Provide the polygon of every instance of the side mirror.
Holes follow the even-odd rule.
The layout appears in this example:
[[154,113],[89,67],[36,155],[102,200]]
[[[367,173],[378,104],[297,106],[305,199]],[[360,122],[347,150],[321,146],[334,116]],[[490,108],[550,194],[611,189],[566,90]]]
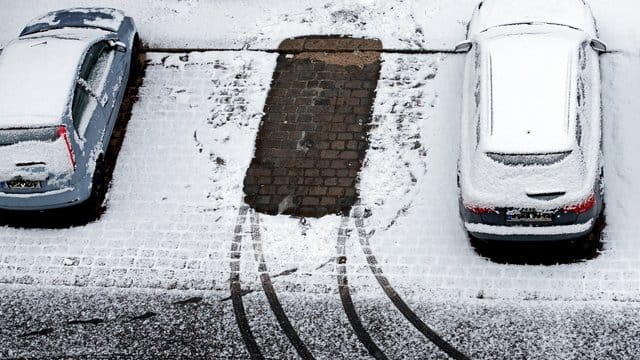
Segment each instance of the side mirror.
[[114,41],[113,39],[108,41],[109,45],[112,49],[114,49],[119,52],[125,52],[127,51],[127,47],[125,43],[121,41],[115,40]]
[[590,45],[594,50],[602,53],[607,51],[607,46],[605,43],[600,40],[596,39],[592,39],[590,42]]
[[473,45],[473,43],[472,42],[467,40],[468,41],[464,41],[456,45],[454,52],[459,53],[466,53],[470,51]]

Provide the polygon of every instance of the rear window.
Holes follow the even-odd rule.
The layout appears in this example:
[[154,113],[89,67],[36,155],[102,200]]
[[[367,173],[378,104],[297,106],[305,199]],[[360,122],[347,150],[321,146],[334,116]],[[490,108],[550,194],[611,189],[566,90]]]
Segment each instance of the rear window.
[[43,128],[33,128],[11,129],[0,129],[0,146],[7,146],[29,141],[46,142],[52,142],[59,138],[58,127],[45,127]]
[[540,154],[509,154],[491,153],[487,153],[488,157],[497,162],[505,165],[516,166],[541,166],[554,164],[559,162],[566,158],[572,151],[567,152]]

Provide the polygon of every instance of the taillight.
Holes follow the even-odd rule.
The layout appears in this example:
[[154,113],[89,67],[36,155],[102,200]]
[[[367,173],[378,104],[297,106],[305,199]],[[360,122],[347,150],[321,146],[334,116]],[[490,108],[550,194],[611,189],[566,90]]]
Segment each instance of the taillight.
[[64,139],[69,155],[72,164],[75,170],[76,163],[75,158],[75,157],[67,132],[66,126],[63,125],[58,127],[58,135]]
[[563,208],[564,211],[573,213],[577,214],[581,214],[587,212],[593,208],[596,202],[596,200],[594,192],[591,192],[591,193],[587,199],[576,205],[566,206],[568,207]]
[[498,213],[495,209],[491,208],[478,207],[472,206],[466,206],[465,204],[465,208],[469,211],[477,215],[481,215],[489,213]]

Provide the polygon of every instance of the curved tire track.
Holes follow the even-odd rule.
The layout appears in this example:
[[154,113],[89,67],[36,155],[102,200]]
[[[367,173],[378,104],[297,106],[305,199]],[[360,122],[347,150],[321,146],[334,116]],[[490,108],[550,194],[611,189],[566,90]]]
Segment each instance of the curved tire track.
[[291,324],[278,298],[270,278],[266,264],[262,247],[262,243],[260,233],[260,221],[259,216],[255,211],[251,211],[251,232],[253,247],[255,258],[258,263],[261,282],[263,288],[271,309],[275,316],[282,330],[296,350],[300,358],[307,360],[315,359]]
[[409,322],[428,339],[444,352],[452,358],[458,360],[469,360],[467,356],[445,340],[437,333],[422,321],[395,290],[391,285],[378,264],[377,260],[370,247],[369,238],[364,227],[364,221],[362,207],[361,205],[356,205],[354,211],[353,217],[354,217],[360,243],[370,268],[376,279],[385,293],[396,307]]
[[355,309],[350,293],[348,284],[346,264],[347,260],[345,248],[346,241],[349,235],[350,230],[348,229],[350,216],[343,216],[341,222],[338,234],[336,247],[337,251],[336,261],[337,269],[337,276],[339,288],[339,292],[343,307],[349,321],[357,337],[365,347],[371,356],[380,360],[387,360],[388,358],[384,353],[375,343],[364,327]]
[[234,238],[231,245],[230,258],[230,286],[231,296],[235,317],[243,340],[251,358],[254,359],[264,359],[259,347],[256,342],[249,323],[245,310],[242,297],[243,296],[240,279],[240,268],[241,246],[243,236],[242,231],[243,225],[246,221],[247,214],[248,210],[248,206],[241,206],[239,211],[234,230]]

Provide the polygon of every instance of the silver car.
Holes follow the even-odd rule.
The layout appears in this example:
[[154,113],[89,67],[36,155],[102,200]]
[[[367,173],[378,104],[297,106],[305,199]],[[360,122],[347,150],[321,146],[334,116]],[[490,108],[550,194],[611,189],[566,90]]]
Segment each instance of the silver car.
[[105,8],[75,8],[51,12],[35,19],[23,29],[19,37],[8,44],[0,55],[0,209],[19,210],[40,210],[65,207],[104,197],[104,157],[124,95],[132,65],[137,63],[137,35],[134,21],[118,10]]
[[465,72],[459,166],[460,212],[466,228],[473,237],[491,240],[559,240],[579,238],[591,232],[603,208],[601,138],[601,103],[599,54],[607,50],[605,44],[597,39],[595,23],[589,8],[582,0],[535,1],[523,0],[486,0],[478,5],[469,26],[467,40],[457,46],[457,51],[467,52]]

